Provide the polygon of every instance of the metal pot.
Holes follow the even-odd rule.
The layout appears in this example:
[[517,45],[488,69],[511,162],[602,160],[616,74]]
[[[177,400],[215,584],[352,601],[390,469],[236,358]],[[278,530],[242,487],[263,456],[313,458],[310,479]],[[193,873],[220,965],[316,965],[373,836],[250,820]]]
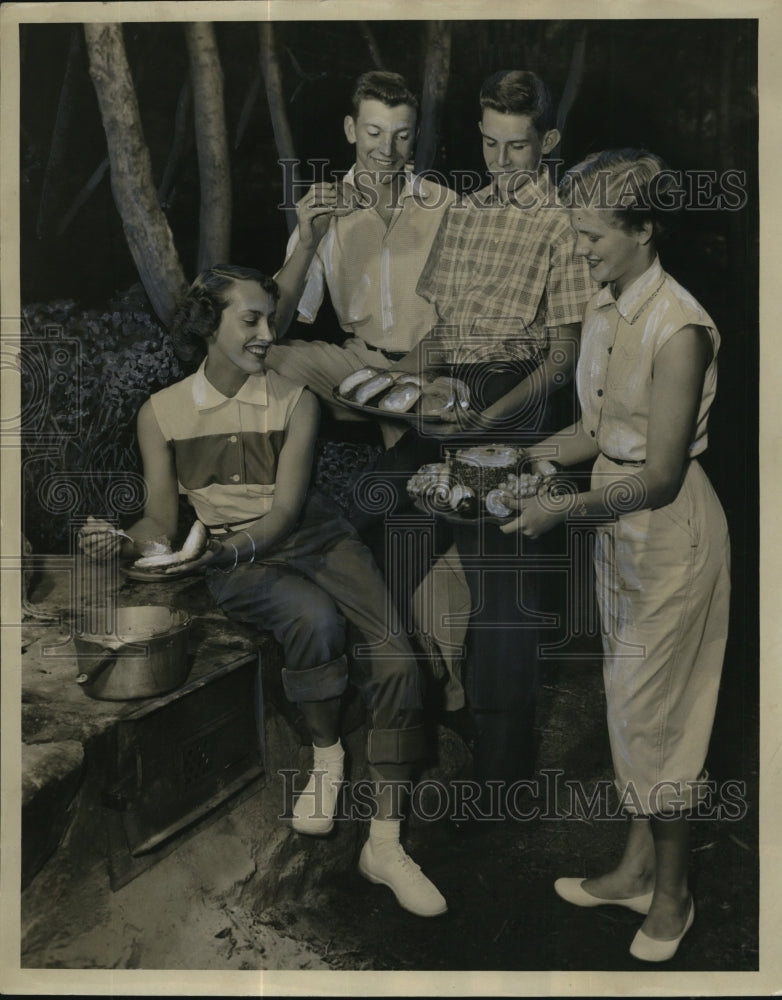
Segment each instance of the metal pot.
[[110,700],[123,700],[152,697],[174,689],[186,681],[190,668],[187,653],[187,641],[191,623],[191,617],[182,610],[166,606],[135,606],[116,609],[116,630],[108,634],[77,633],[74,637],[80,672],[76,680],[89,697]]

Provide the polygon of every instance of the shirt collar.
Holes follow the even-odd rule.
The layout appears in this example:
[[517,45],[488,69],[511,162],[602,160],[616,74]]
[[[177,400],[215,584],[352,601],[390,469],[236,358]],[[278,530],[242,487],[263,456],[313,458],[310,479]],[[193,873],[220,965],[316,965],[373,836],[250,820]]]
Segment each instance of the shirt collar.
[[232,397],[225,396],[210,383],[205,374],[205,359],[195,374],[193,385],[193,399],[196,407],[199,411],[213,409],[226,403],[235,401],[253,405],[264,406],[268,405],[266,375],[250,375],[237,393]]
[[659,291],[665,279],[665,275],[660,263],[659,257],[655,257],[654,261],[646,271],[632,282],[616,300],[611,283],[604,285],[597,294],[594,307],[599,308],[614,304],[622,317],[628,322],[632,324],[648,301]]
[[515,199],[504,198],[497,190],[494,180],[474,196],[484,205],[504,205],[516,203],[526,211],[536,212],[543,204],[551,204],[552,200],[556,202],[557,198],[547,164],[541,163],[536,173],[526,175],[521,184],[514,191],[518,193]]

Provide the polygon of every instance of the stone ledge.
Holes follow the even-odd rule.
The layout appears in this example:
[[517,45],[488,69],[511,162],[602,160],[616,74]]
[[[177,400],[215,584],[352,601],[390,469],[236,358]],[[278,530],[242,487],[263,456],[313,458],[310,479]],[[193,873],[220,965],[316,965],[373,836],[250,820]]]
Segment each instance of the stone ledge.
[[22,745],[22,887],[26,886],[57,847],[70,819],[70,808],[82,779],[84,760],[84,751],[81,743],[73,740],[53,743]]
[[[57,557],[54,571],[44,571],[29,599],[37,617],[23,625],[22,683],[23,885],[27,885],[61,843],[69,827],[74,799],[80,797],[87,772],[100,783],[108,773],[107,757],[115,743],[115,733],[122,722],[140,711],[161,707],[170,696],[110,702],[89,697],[75,680],[80,670],[72,640],[74,568],[67,558]],[[231,622],[213,606],[201,576],[157,583],[142,584],[123,578],[106,594],[120,606],[168,604],[189,612],[193,618],[188,650],[192,668],[180,691],[209,682],[210,676],[261,653],[266,694],[271,700],[277,697],[281,651],[271,635]]]

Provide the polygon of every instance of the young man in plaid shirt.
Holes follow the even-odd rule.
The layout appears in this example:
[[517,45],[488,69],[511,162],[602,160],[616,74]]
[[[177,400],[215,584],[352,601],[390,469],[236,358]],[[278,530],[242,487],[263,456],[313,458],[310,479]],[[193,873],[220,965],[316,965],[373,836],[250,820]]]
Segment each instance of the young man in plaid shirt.
[[[438,322],[429,334],[397,367],[417,372],[442,359],[458,365],[457,373],[470,381],[472,412],[460,427],[440,426],[424,438],[410,432],[381,461],[399,487],[403,471],[441,458],[444,441],[456,431],[472,430],[475,441],[529,444],[560,423],[552,412],[552,394],[571,380],[577,358],[581,320],[593,286],[584,259],[573,257],[574,235],[543,159],[560,142],[547,86],[531,72],[500,71],[485,81],[480,94],[483,155],[492,181],[480,191],[464,196],[446,213],[416,291],[435,306]],[[542,609],[541,572],[521,571],[518,545],[489,523],[483,530],[467,525],[454,527],[454,537],[470,587],[473,611],[468,632],[465,687],[475,732],[474,753],[476,777],[485,785],[491,779],[508,785],[531,776],[535,763],[533,731],[538,683],[536,619]],[[536,543],[524,538],[524,558],[536,555]],[[488,807],[501,814],[506,804],[495,797]]]

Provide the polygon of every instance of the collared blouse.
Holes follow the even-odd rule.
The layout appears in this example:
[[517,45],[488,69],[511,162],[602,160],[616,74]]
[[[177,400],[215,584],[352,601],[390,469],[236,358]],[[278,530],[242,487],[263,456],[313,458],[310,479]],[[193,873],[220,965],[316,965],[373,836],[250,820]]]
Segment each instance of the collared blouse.
[[687,451],[692,458],[707,448],[707,418],[716,391],[717,373],[716,359],[720,338],[713,321],[692,295],[662,269],[658,257],[616,300],[610,285],[606,285],[590,300],[584,321],[581,350],[577,373],[577,388],[582,411],[582,425],[606,456],[623,461],[643,462],[645,458],[653,370],[655,355],[673,335],[689,324],[708,329],[713,348],[713,355],[706,371],[695,433]]
[[246,523],[268,513],[273,503],[278,462],[289,420],[303,389],[275,372],[249,376],[234,397],[225,397],[206,379],[203,362],[197,372],[150,397],[151,406],[164,438],[173,449],[180,492],[188,497],[201,521],[208,526]]

